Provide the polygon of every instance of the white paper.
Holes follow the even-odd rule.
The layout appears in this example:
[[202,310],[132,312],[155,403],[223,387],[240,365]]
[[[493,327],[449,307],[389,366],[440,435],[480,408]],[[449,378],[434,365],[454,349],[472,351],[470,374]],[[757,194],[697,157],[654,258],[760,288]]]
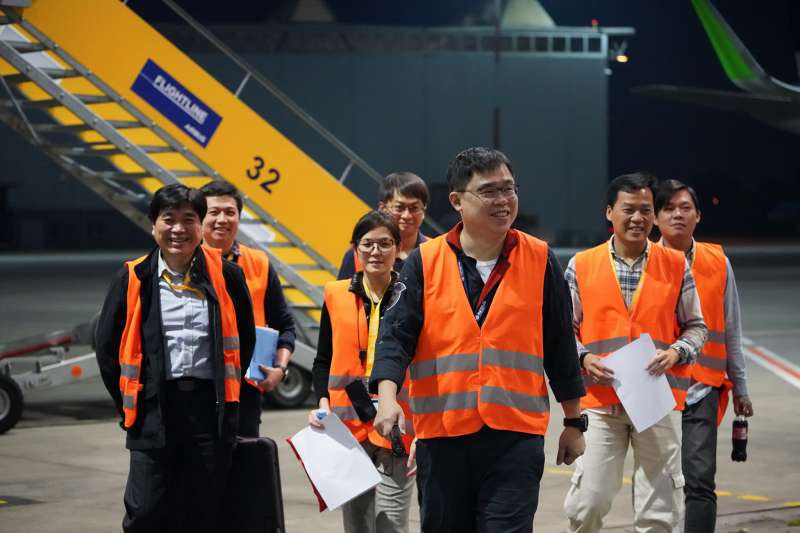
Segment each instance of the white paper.
[[656,349],[649,334],[642,334],[638,339],[612,353],[601,361],[615,372],[613,387],[635,428],[639,432],[644,431],[670,413],[677,404],[665,375],[653,376],[645,369],[656,353]]
[[322,420],[325,428],[321,430],[307,426],[289,439],[304,465],[307,473],[329,510],[335,509],[354,498],[376,486],[380,481],[380,475],[369,457],[347,428],[335,414],[331,413]]

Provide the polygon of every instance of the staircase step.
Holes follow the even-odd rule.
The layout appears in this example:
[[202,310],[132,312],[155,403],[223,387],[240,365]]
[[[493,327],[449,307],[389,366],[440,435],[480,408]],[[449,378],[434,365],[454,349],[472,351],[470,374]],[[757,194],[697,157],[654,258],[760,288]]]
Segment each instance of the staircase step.
[[39,52],[48,49],[41,43],[35,43],[26,41],[12,40],[4,40],[5,43],[9,45],[16,50],[21,53]]

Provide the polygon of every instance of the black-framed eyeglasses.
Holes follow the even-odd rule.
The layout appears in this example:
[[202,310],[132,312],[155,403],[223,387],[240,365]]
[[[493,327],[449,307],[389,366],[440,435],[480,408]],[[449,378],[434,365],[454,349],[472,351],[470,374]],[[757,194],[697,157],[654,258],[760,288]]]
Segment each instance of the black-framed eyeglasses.
[[397,216],[401,215],[405,212],[408,211],[409,214],[413,216],[418,215],[422,213],[426,210],[426,206],[422,204],[388,204],[386,207],[388,211]]
[[487,187],[476,191],[466,190],[464,191],[472,194],[484,202],[490,202],[501,198],[510,199],[515,197],[518,195],[519,185],[515,183],[515,184],[499,187]]
[[386,253],[395,247],[396,243],[393,239],[384,239],[376,240],[364,239],[358,242],[357,247],[358,250],[363,253],[370,253],[376,245],[381,253]]

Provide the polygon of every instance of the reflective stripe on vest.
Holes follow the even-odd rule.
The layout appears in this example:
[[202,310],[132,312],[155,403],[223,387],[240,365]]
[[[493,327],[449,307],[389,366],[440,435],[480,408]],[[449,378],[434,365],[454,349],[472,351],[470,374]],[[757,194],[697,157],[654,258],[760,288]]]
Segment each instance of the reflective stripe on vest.
[[418,438],[428,438],[463,435],[476,432],[484,425],[497,429],[544,435],[549,417],[547,390],[543,373],[542,344],[542,307],[544,276],[548,253],[546,244],[526,234],[512,230],[516,235],[518,243],[510,252],[508,269],[504,274],[482,327],[478,327],[460,279],[456,256],[443,235],[421,244],[424,320],[413,359],[409,368],[411,409]]
[[202,245],[201,249],[204,255],[207,272],[218,301],[221,321],[224,368],[224,398],[226,402],[238,402],[239,398],[241,382],[241,367],[238,330],[234,305],[227,290],[223,272],[221,250]]
[[697,381],[713,387],[720,387],[725,379],[727,366],[727,348],[725,342],[725,316],[724,303],[727,280],[727,263],[722,248],[714,244],[695,242],[692,269],[699,297],[704,320],[709,330],[708,337],[692,370],[692,377]]
[[[126,429],[132,427],[137,417],[138,394],[143,388],[141,381],[142,351],[141,328],[141,283],[134,268],[148,257],[144,256],[135,260],[127,262],[128,276],[126,320],[121,339],[119,352],[120,374],[120,388],[122,399],[124,419],[123,424]],[[221,252],[202,246],[207,271],[217,297],[222,325],[223,366],[224,370],[224,397],[226,402],[238,402],[241,376],[239,350],[239,340],[234,307],[226,288],[222,270]]]
[[141,289],[141,283],[135,272],[135,267],[148,257],[143,256],[137,259],[126,263],[128,270],[128,282],[126,298],[126,321],[121,338],[119,350],[120,377],[119,384],[122,397],[123,417],[123,427],[128,428],[132,427],[136,419],[137,411],[138,394],[143,388],[141,381],[142,351],[141,328],[141,316],[142,312],[140,295]]
[[[345,390],[346,385],[360,381],[366,384],[367,378],[364,374],[365,370],[358,353],[367,349],[368,331],[365,309],[361,297],[349,290],[351,279],[329,282],[325,288],[325,304],[331,320],[332,340],[332,358],[328,381],[329,400],[332,412],[336,413],[359,442],[369,439],[376,446],[391,449],[391,443],[379,435],[370,422],[362,422],[358,417]],[[406,421],[404,443],[408,452],[414,433],[405,388],[399,391],[397,398],[405,413]]]
[[[647,261],[630,309],[626,308],[609,251],[609,243],[605,242],[591,249],[578,253],[575,257],[575,272],[584,316],[578,332],[579,341],[593,354],[603,357],[636,339],[643,333],[650,333],[656,348],[663,350],[668,349],[677,337],[675,310],[677,306],[685,270],[685,258],[680,252],[669,250],[655,243],[650,243]],[[612,387],[593,384],[585,380],[587,394],[581,401],[581,408],[588,408],[612,405],[621,403]],[[691,371],[691,366],[683,364],[672,367],[666,374],[676,401],[676,409],[683,409]]]

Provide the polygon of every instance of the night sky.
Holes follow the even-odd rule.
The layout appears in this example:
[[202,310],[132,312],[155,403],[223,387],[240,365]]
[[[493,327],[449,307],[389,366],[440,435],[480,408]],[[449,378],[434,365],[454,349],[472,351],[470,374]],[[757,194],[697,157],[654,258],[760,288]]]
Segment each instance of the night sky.
[[[636,35],[629,38],[629,64],[611,64],[609,115],[609,177],[635,170],[647,170],[662,178],[675,177],[696,187],[705,217],[698,231],[730,242],[733,235],[747,242],[800,236],[800,137],[773,128],[743,115],[645,97],[629,93],[633,86],[656,83],[739,91],[726,77],[688,0],[540,0],[558,26],[589,26],[594,18],[603,26],[628,26],[636,28]],[[764,69],[773,76],[788,83],[799,84],[794,50],[800,51],[800,2],[791,0],[711,0]],[[461,24],[466,17],[490,24],[490,2],[470,0],[405,0],[401,2],[357,2],[334,0],[328,2],[340,23],[351,24],[428,26]],[[229,1],[225,10],[201,8],[185,0],[181,2],[191,14],[207,24],[272,22],[286,12],[286,3]],[[141,12],[149,20],[172,20],[161,11]],[[138,11],[143,5],[134,0],[130,5]]]

